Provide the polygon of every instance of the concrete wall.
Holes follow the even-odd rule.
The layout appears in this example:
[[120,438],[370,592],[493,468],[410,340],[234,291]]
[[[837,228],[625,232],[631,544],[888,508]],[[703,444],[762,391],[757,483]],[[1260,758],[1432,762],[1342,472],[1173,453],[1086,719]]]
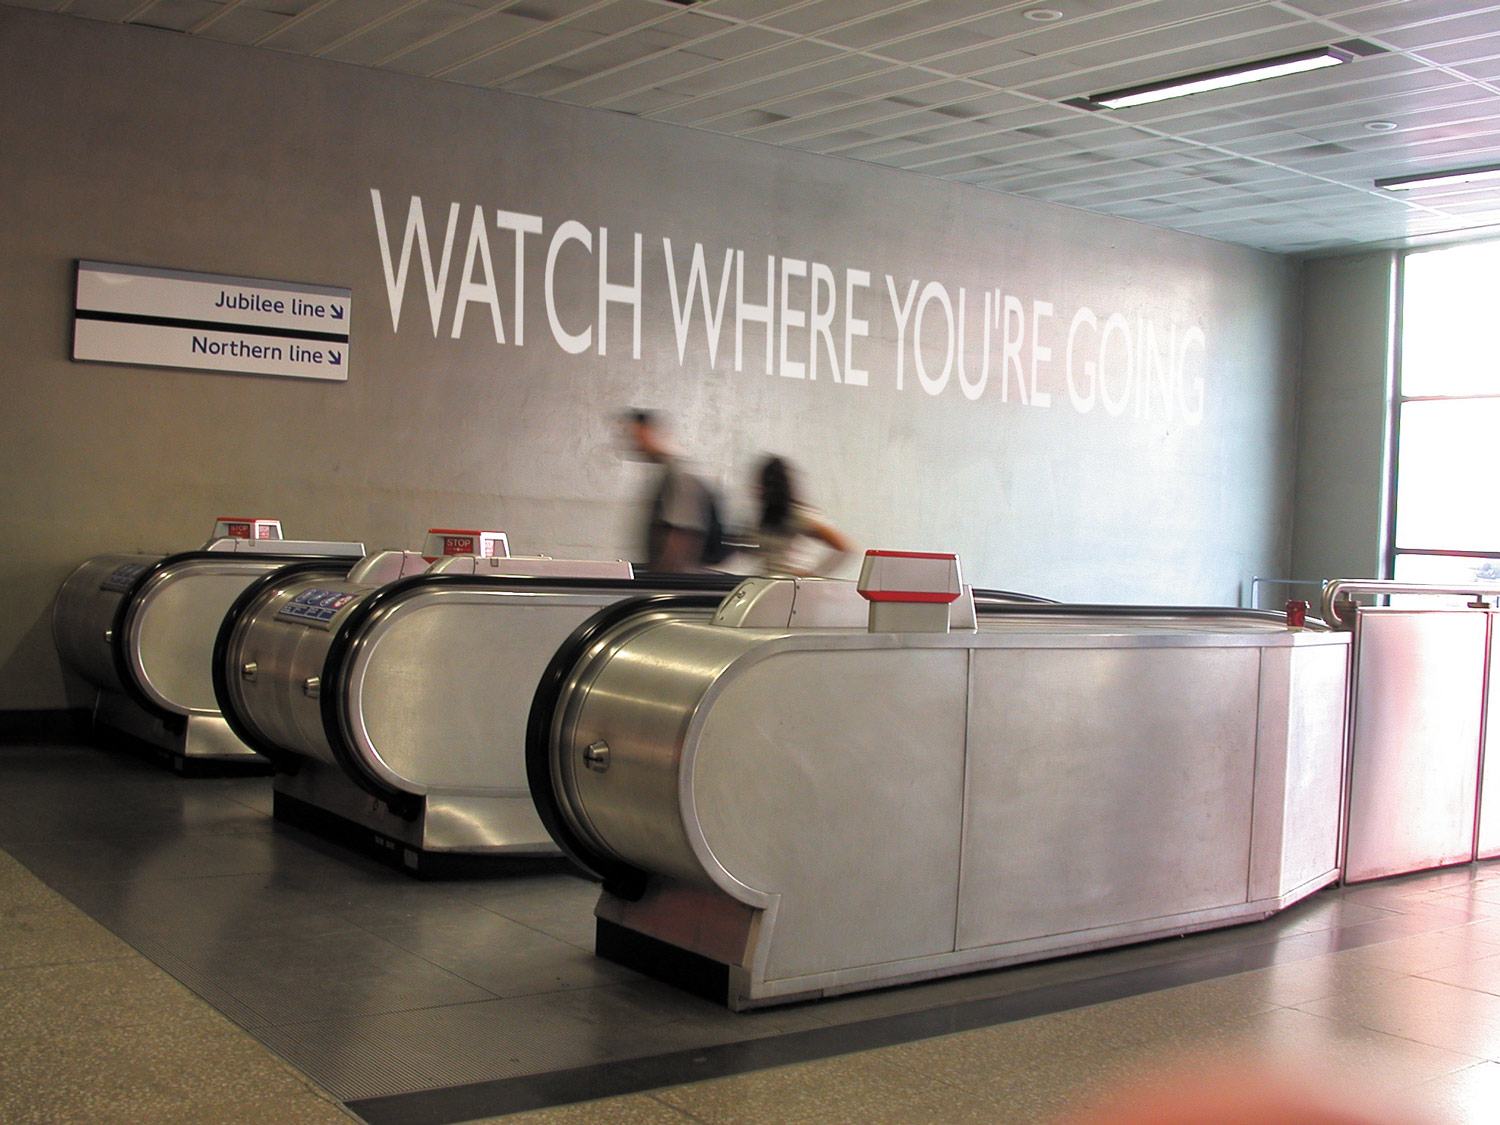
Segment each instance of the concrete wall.
[[[292,538],[360,538],[372,547],[415,546],[427,526],[500,527],[518,550],[603,557],[633,556],[644,469],[617,456],[610,416],[632,403],[669,411],[686,451],[722,484],[735,515],[749,517],[747,474],[761,451],[787,453],[801,468],[811,499],[864,547],[958,550],[971,581],[1075,600],[1234,603],[1246,575],[1284,570],[1290,546],[1299,266],[1271,255],[891,171],[484,91],[46,14],[4,9],[0,11],[0,212],[6,216],[0,260],[0,445],[0,709],[47,708],[81,697],[52,654],[46,618],[54,591],[73,564],[103,550],[187,550],[203,541],[216,514],[279,516]],[[73,362],[73,285],[78,258],[344,287],[354,291],[347,383]],[[677,324],[698,245],[712,299],[696,298],[679,348]],[[446,285],[429,287],[411,217],[418,199],[435,276],[448,245]],[[599,266],[607,246],[609,290],[601,323]],[[712,356],[706,306],[723,318]]]
[[1385,446],[1389,413],[1393,319],[1396,315],[1396,251],[1383,251],[1307,261],[1304,266],[1303,354],[1292,566],[1293,577],[1323,580],[1338,577],[1384,577],[1387,462]]

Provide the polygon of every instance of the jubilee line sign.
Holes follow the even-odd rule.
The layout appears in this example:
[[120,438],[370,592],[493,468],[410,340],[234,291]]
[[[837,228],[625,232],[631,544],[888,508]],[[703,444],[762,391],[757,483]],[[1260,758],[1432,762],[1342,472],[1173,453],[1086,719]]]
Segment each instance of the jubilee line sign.
[[348,380],[352,294],[346,289],[80,260],[78,266],[75,308],[73,358],[77,360],[342,381]]

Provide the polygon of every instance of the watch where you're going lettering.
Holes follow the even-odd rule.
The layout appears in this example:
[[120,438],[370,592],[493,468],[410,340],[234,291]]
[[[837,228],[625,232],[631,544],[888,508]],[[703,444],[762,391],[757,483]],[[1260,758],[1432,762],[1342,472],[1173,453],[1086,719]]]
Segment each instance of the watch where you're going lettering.
[[79,263],[75,310],[74,359],[148,366],[172,367],[338,381],[348,380],[351,294],[348,289],[85,261]]
[[[705,355],[709,368],[733,361],[733,370],[864,389],[880,382],[895,392],[1002,401],[1029,408],[1069,407],[1079,413],[1200,424],[1204,417],[1208,336],[1199,324],[1165,323],[1138,312],[1059,307],[1050,300],[926,279],[876,275],[865,269],[694,243],[688,248],[663,235],[659,263],[647,273],[644,234],[455,202],[427,209],[418,195],[388,208],[378,188],[370,192],[393,332],[410,331],[414,314],[438,338],[492,338],[495,344],[522,347],[535,340],[536,294],[527,295],[528,265],[543,266],[544,333],[564,354],[609,356],[611,344],[641,359],[643,311],[648,307],[671,319],[680,366]],[[894,355],[870,335],[871,317],[886,312],[895,336]],[[426,318],[409,308],[408,291],[415,302],[425,300]]]

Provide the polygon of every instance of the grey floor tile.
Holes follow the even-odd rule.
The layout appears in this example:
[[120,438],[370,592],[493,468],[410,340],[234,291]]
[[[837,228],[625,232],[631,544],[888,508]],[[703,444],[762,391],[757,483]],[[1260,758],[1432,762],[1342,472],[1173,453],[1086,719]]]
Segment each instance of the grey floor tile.
[[0,910],[23,908],[33,904],[58,902],[59,898],[56,892],[42,883],[34,873],[7,852],[0,850]]
[[1106,1092],[1143,1078],[1163,1065],[1159,1057],[1137,1048],[1114,1051],[1102,1051],[1081,1057],[1038,1059],[1029,1068],[1001,1064],[987,1081],[978,1080],[971,1086],[959,1090],[989,1109],[994,1125],[1034,1125],[1051,1121]]
[[556,1003],[534,1003],[532,998],[451,1005],[282,1026],[266,1037],[275,1048],[336,1095],[350,1100],[430,1086],[444,1087],[572,1068],[603,1060],[631,1057],[643,1041],[639,1030],[632,1036],[609,1015],[621,1015],[603,1003],[560,1011]]
[[1500,945],[1500,919],[1494,918],[1485,918],[1469,922],[1461,927],[1462,932],[1470,938],[1477,941]]
[[1082,1059],[1122,1056],[1128,1051],[1110,1027],[1108,1019],[1089,1010],[1059,1014],[884,1048],[880,1053],[888,1060],[932,1081],[961,1089],[993,1081],[1014,1081],[1054,1066]]
[[1365,985],[1376,987],[1394,981],[1407,974],[1382,967],[1381,963],[1359,957],[1362,949],[1276,964],[1264,969],[1250,971],[1233,978],[1241,981],[1269,1006],[1294,1006]]
[[187,956],[206,947],[215,948],[225,942],[300,939],[359,930],[356,924],[331,912],[320,898],[279,887],[268,873],[258,872],[244,875],[214,876],[161,880],[63,884],[63,892],[74,903],[127,938],[149,937]]
[[677,1087],[656,1093],[657,1099],[707,1125],[761,1125],[768,1121],[855,1123],[880,1120],[898,1108],[911,1110],[935,1093],[925,1082],[912,1082],[912,1075],[874,1052]]
[[1500,996],[1421,977],[1406,976],[1379,982],[1367,982],[1298,1006],[1301,1010],[1335,1021],[1481,1059],[1500,1059]]
[[494,998],[488,992],[370,933],[355,930],[297,941],[225,942],[216,948],[196,951],[184,960],[215,981],[229,995],[272,1025],[446,1005],[460,1005]]
[[128,948],[104,927],[82,915],[74,906],[58,898],[19,902],[11,899],[0,900],[0,969],[71,963],[119,957],[128,953]]
[[1204,1047],[1229,1052],[1251,1052],[1283,1066],[1313,1069],[1355,1083],[1352,1087],[1393,1094],[1409,1090],[1422,1083],[1467,1068],[1480,1060],[1471,1052],[1431,1045],[1389,1030],[1365,1026],[1355,1020],[1329,1017],[1297,1008],[1278,1008],[1249,1017],[1231,1033],[1205,1042]]
[[469,1125],[693,1125],[695,1119],[651,1095],[632,1095],[579,1103],[501,1117],[480,1119]]
[[473,914],[461,916],[445,913],[436,918],[421,916],[409,922],[372,929],[376,935],[501,998],[600,986],[640,978],[638,973],[596,957],[593,953],[471,904],[464,904]]
[[47,883],[142,881],[250,873],[275,869],[282,848],[268,824],[252,830],[230,834],[184,834],[105,839],[81,839],[8,844],[6,849]]
[[88,1122],[94,1120],[153,1121],[170,1114],[188,1114],[197,1103],[220,1104],[302,1094],[309,1089],[299,1076],[251,1038],[210,1012],[203,1017],[155,1024],[147,1034],[141,1027],[97,1027],[85,1036],[72,1029],[37,1028],[23,1038],[0,1040],[0,1070],[7,1078],[0,1086],[0,1121]]
[[1446,1125],[1491,1125],[1500,1120],[1500,1063],[1486,1061],[1431,1080],[1417,1087],[1413,1092],[1418,1103],[1429,1109],[1432,1117]]
[[1412,901],[1429,898],[1441,890],[1474,885],[1476,879],[1465,869],[1449,869],[1440,871],[1394,877],[1346,886],[1341,892],[1341,897],[1347,901],[1384,906],[1395,910]]
[[1500,998],[1500,948],[1488,956],[1477,956],[1467,959],[1456,960],[1450,964],[1420,973],[1423,977],[1458,987],[1483,992]]
[[1335,896],[1323,895],[1315,898],[1282,916],[1267,919],[1264,925],[1266,931],[1279,937],[1286,937],[1298,934],[1320,932],[1388,918],[1392,912],[1378,905],[1347,901]]
[[593,949],[595,926],[594,909],[599,896],[599,885],[568,875],[554,875],[522,880],[497,880],[486,886],[470,886],[456,892],[467,900],[499,915],[548,935],[586,949]]
[[[350,1099],[524,1076],[683,1051],[692,1052],[787,1034],[1055,987],[1124,975],[1128,981],[1189,979],[1203,966],[1220,975],[1246,951],[1279,958],[1273,966],[940,1038],[730,1080],[687,1096],[670,1090],[551,1110],[513,1120],[659,1122],[760,1120],[1041,1123],[1090,1087],[1125,1081],[1184,1049],[1275,1053],[1376,1074],[1387,1084],[1465,1103],[1492,1089],[1491,1055],[1472,1054],[1491,1038],[1492,972],[1500,962],[1500,863],[1322,893],[1264,923],[740,1015],[592,956],[597,884],[553,868],[495,878],[419,882],[332,842],[270,820],[266,779],[185,779],[94,749],[8,755],[0,747],[0,815],[15,810],[16,850],[89,913],[126,936],[332,1093]],[[70,1104],[74,1117],[177,1121],[326,1121],[338,1109],[294,1081],[250,1091],[208,1089],[197,1102],[113,1037],[150,1016],[181,1025],[166,1054],[182,1059],[182,1040],[202,1018],[170,1015],[184,994],[173,983],[129,967],[118,940],[56,898],[18,864],[0,855],[0,967],[0,1040],[35,1081],[39,1062],[5,1031],[50,1016],[59,1030],[93,1019],[114,1059],[140,1071],[143,1088]],[[1381,940],[1334,953],[1338,939]]]
[[404,926],[459,924],[483,916],[494,917],[493,912],[455,895],[441,883],[419,882],[392,871],[388,881],[369,883],[349,883],[342,886],[326,886],[308,894],[324,908],[360,928],[375,930]]
[[213,1103],[197,1101],[179,1109],[159,1110],[150,1125],[350,1125],[358,1120],[333,1099],[311,1092],[299,1094],[270,1098],[242,1099]]
[[1473,926],[1458,926],[1404,936],[1393,940],[1351,949],[1339,955],[1345,959],[1410,974],[1418,974],[1479,958],[1488,957],[1500,952],[1500,930],[1483,932]]
[[85,839],[134,840],[192,834],[215,834],[265,831],[269,818],[239,800],[219,792],[189,789],[176,791],[150,790],[150,799],[116,799],[93,804],[46,800],[11,801],[0,821],[0,844],[9,845],[76,841]]
[[194,1018],[203,1013],[203,1003],[161,970],[140,957],[122,956],[80,962],[0,969],[0,1039],[21,1039],[42,1027],[87,1036],[96,1027],[139,1027]]

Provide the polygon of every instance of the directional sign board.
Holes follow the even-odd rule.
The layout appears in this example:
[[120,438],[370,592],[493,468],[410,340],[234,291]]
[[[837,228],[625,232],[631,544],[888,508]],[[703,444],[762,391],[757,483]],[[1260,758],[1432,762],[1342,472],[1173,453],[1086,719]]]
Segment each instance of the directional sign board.
[[348,380],[352,294],[347,289],[85,261],[78,262],[73,359],[342,381]]

